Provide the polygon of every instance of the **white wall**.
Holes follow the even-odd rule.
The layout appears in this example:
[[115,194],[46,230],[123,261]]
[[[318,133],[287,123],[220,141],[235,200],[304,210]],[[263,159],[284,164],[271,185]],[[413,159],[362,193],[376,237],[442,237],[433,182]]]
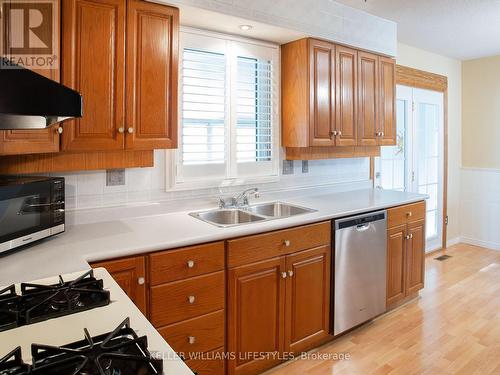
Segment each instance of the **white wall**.
[[462,123],[461,116],[462,101],[461,97],[462,93],[462,84],[461,61],[446,57],[420,49],[399,43],[398,45],[397,62],[398,64],[446,76],[448,77],[448,207],[449,224],[448,229],[448,242],[453,241],[459,238],[461,229],[460,218],[460,201],[461,195],[460,191],[461,171],[461,137]]

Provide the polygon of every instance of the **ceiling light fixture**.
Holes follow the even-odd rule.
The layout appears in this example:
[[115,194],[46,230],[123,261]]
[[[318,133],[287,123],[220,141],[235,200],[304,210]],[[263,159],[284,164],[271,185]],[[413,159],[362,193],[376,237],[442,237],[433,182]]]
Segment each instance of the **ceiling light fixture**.
[[240,25],[239,28],[244,31],[247,31],[252,29],[254,27],[250,25]]

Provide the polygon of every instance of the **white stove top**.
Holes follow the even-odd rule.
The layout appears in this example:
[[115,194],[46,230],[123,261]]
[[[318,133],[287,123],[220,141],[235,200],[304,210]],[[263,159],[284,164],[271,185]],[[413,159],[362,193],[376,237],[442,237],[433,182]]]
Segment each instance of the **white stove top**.
[[[8,330],[0,333],[0,358],[18,346],[21,346],[24,361],[31,363],[31,343],[60,346],[84,339],[84,328],[87,328],[91,336],[101,335],[112,331],[128,317],[130,321],[131,328],[135,330],[138,336],[148,336],[148,348],[151,353],[159,353],[164,360],[164,374],[187,375],[193,374],[168,344],[122,290],[105,269],[99,268],[94,270],[94,276],[98,279],[103,279],[104,288],[110,291],[111,302],[108,306],[94,308],[90,310]],[[59,280],[58,276],[32,281],[38,284],[56,284]],[[85,271],[63,275],[64,280],[72,280],[82,275]],[[20,286],[16,285],[17,292],[20,293]]]

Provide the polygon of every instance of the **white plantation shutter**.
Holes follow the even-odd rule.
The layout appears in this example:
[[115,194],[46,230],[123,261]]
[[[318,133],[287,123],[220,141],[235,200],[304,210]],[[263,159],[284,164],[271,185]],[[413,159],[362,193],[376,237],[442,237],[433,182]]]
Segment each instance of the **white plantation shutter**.
[[236,113],[237,117],[236,127],[237,151],[237,162],[250,162],[271,161],[273,149],[272,108],[272,66],[270,61],[238,56],[237,61],[237,69],[238,73],[237,82],[237,109]]
[[225,96],[226,57],[222,54],[188,49],[184,49],[182,61],[182,125],[181,129],[182,139],[182,164],[187,165],[225,163],[225,123],[226,103]]
[[181,95],[180,108],[181,117],[180,126],[181,141],[177,156],[175,188],[188,188],[212,186],[219,186],[223,180],[229,179],[234,183],[247,183],[249,178],[277,176],[278,162],[278,110],[277,77],[279,50],[277,46],[256,44],[233,40],[231,36],[217,35],[209,35],[200,31],[181,32],[181,63],[180,86]]

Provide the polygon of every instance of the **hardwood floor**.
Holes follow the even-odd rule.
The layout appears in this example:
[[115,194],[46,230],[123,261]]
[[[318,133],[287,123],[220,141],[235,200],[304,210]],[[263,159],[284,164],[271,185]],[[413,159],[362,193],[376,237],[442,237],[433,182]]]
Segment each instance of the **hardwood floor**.
[[312,375],[333,374],[465,374],[500,374],[500,252],[469,245],[459,244],[447,249],[445,253],[453,257],[443,261],[434,260],[443,252],[434,253],[426,258],[425,289],[420,293],[420,297],[339,339],[320,348],[318,353],[350,353],[350,360],[313,360],[299,359],[269,371],[268,375],[308,374]]

